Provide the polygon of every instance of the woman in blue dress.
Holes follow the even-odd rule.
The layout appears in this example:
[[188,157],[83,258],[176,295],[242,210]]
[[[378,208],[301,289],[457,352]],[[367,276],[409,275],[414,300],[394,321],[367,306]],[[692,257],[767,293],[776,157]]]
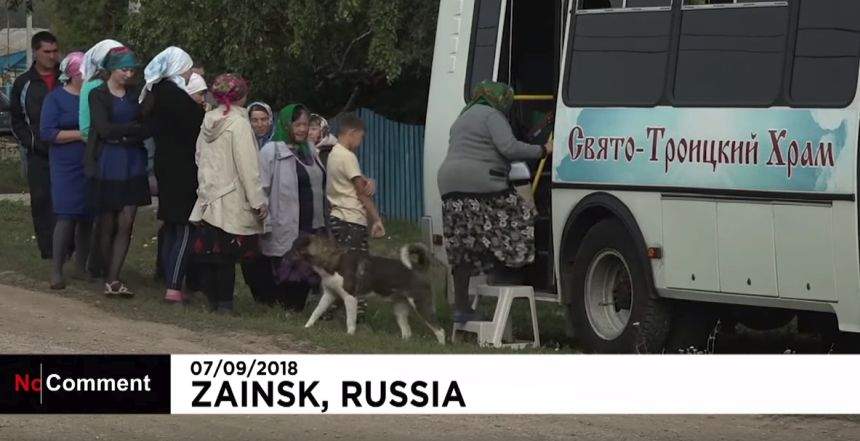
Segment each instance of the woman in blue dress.
[[147,153],[143,141],[150,136],[150,130],[142,119],[140,106],[138,102],[139,88],[135,89],[132,81],[138,64],[134,55],[128,48],[120,47],[110,50],[103,63],[105,74],[105,83],[94,89],[89,96],[91,126],[86,149],[85,166],[90,182],[91,203],[100,225],[99,244],[101,253],[106,263],[105,296],[132,296],[132,292],[118,279],[128,251],[138,207],[151,204],[147,168]]
[[80,52],[75,52],[68,55],[61,63],[61,80],[63,87],[56,89],[47,96],[42,107],[40,135],[43,141],[51,143],[49,154],[53,207],[56,220],[53,245],[53,262],[51,276],[51,289],[65,289],[63,268],[71,243],[74,239],[76,271],[74,277],[84,278],[90,247],[90,235],[92,228],[92,216],[86,205],[87,191],[87,181],[85,176],[83,163],[85,147],[78,124],[79,106],[79,96],[83,81],[80,69],[84,54]]

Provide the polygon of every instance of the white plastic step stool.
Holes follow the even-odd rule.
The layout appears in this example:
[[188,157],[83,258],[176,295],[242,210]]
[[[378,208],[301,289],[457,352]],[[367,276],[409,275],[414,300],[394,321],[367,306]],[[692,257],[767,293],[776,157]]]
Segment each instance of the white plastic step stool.
[[[494,297],[498,299],[492,321],[472,321],[460,324],[455,322],[452,332],[452,341],[457,341],[457,332],[468,332],[477,334],[478,343],[482,346],[490,345],[499,348],[523,348],[530,343],[533,348],[539,348],[540,344],[535,297],[533,288],[529,286],[500,286],[478,285],[473,307],[477,306],[480,297]],[[502,343],[503,339],[511,339],[510,312],[513,302],[516,298],[526,298],[529,302],[533,331],[533,341],[524,343]]]

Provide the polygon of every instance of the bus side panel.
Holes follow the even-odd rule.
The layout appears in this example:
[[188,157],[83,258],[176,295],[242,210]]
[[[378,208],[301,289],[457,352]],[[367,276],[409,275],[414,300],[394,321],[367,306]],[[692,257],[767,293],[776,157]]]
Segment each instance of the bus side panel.
[[856,202],[835,202],[832,209],[833,219],[833,242],[836,283],[835,287],[839,302],[834,306],[839,322],[839,326],[842,331],[860,332],[860,279],[857,274],[860,270],[860,255],[858,255],[858,207]]

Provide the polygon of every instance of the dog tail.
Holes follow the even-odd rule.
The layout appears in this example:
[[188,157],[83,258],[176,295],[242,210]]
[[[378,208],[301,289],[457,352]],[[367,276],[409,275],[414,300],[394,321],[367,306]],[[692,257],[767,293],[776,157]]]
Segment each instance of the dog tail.
[[413,243],[401,247],[400,252],[400,258],[403,265],[412,270],[426,271],[430,266],[430,257],[428,249],[425,245],[418,243]]

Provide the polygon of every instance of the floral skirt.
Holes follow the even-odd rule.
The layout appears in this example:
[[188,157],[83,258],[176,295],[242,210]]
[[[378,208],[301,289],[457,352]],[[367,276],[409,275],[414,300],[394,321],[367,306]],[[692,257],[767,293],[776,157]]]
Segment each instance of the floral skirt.
[[207,223],[195,228],[192,240],[192,252],[194,260],[205,263],[227,263],[253,259],[259,255],[259,239],[257,235],[236,235],[228,233]]
[[452,267],[464,265],[472,268],[473,275],[485,272],[498,264],[513,268],[520,268],[533,262],[535,254],[534,235],[534,221],[537,213],[511,188],[503,192],[488,194],[472,194],[458,193],[444,196],[442,205],[445,245],[449,263]]

